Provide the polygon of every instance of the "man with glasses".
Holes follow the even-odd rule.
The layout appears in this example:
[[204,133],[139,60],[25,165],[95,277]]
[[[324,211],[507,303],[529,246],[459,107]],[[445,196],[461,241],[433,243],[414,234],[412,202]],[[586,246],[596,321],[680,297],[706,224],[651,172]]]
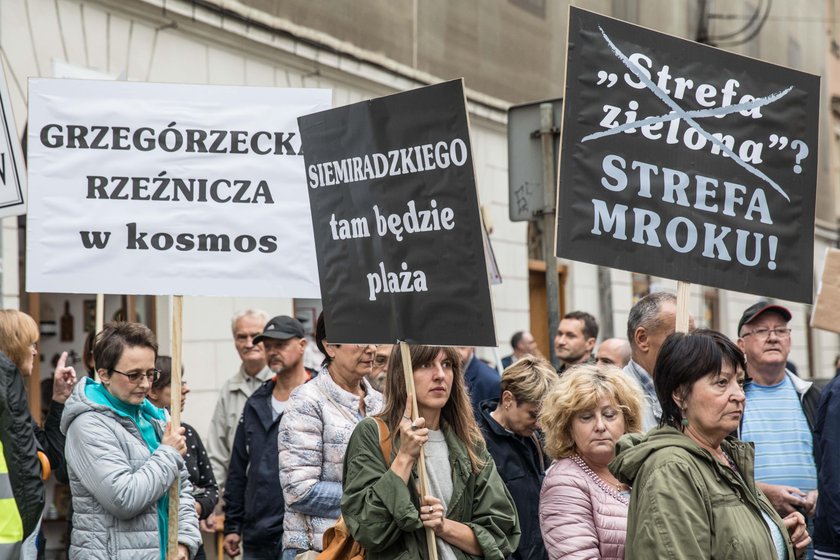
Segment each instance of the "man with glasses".
[[387,344],[382,344],[377,346],[370,374],[366,376],[373,388],[382,393],[384,393],[386,379],[390,356],[392,351],[393,345]]
[[744,312],[738,324],[738,345],[744,351],[747,363],[747,376],[752,380],[745,386],[746,402],[740,430],[740,439],[755,443],[755,478],[758,485],[782,517],[798,510],[805,514],[810,522],[816,510],[817,490],[817,475],[814,454],[813,432],[820,391],[811,383],[801,379],[785,369],[791,346],[791,330],[788,324],[792,316],[787,308],[764,301],[759,301]]
[[207,451],[219,489],[219,494],[223,495],[235,433],[246,401],[264,382],[271,378],[273,374],[266,364],[265,352],[262,344],[253,340],[262,333],[269,317],[265,311],[249,309],[235,314],[232,320],[232,329],[235,346],[241,360],[241,364],[236,374],[225,382],[220,390],[219,395],[211,421],[206,446]]

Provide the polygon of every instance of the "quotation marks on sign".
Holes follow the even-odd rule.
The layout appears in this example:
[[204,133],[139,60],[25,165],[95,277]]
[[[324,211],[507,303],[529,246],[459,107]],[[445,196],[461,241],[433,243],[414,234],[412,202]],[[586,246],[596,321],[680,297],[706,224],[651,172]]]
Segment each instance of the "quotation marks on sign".
[[[621,112],[621,108],[606,106],[610,110],[601,124],[608,129],[584,136],[583,142],[623,132],[633,133],[638,125],[646,137],[655,140],[662,136],[658,133],[651,134],[652,126],[669,121],[684,121],[688,127],[682,141],[689,149],[700,150],[708,144],[712,146],[713,152],[729,158],[745,170],[768,184],[789,202],[790,198],[780,185],[755,166],[761,163],[761,144],[748,140],[739,147],[737,154],[734,150],[734,138],[728,141],[722,134],[707,132],[696,119],[723,116],[737,112],[753,118],[761,118],[760,108],[769,105],[782,98],[792,90],[792,86],[761,98],[756,98],[751,95],[742,96],[739,103],[732,105],[739,81],[730,79],[722,89],[721,105],[716,107],[718,91],[713,84],[700,84],[695,86],[694,81],[686,78],[674,78],[674,84],[680,83],[671,93],[666,82],[672,78],[666,65],[657,73],[657,84],[652,81],[653,60],[641,53],[632,53],[629,57],[616,46],[599,25],[598,27],[604,40],[613,53],[635,77],[635,81],[625,74],[625,81],[636,89],[647,89],[663,102],[671,110],[667,114],[644,118],[639,121],[634,108],[628,111],[628,119],[622,126],[617,123],[604,124],[606,120],[612,120]],[[675,101],[684,98],[690,87],[694,89],[694,98],[706,108],[698,110],[686,110]]]
[[607,82],[607,88],[611,88],[617,83],[618,79],[618,75],[615,73],[608,73],[604,70],[598,71],[598,80],[597,85],[601,85]]
[[790,145],[790,148],[796,151],[796,162],[792,170],[797,174],[801,174],[802,170],[800,163],[809,156],[809,149],[806,143],[801,140],[793,140],[791,143],[786,136],[780,136],[776,134],[771,134],[769,137],[769,147],[781,150]]

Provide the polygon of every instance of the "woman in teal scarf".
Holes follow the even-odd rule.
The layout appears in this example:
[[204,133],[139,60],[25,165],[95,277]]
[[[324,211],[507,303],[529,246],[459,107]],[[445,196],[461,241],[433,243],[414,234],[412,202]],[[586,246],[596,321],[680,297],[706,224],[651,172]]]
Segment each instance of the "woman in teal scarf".
[[66,453],[74,510],[70,558],[125,558],[150,560],[165,559],[168,521],[168,490],[177,477],[181,479],[179,509],[178,560],[187,560],[195,555],[200,539],[191,487],[183,458],[187,451],[183,428],[173,431],[167,428],[167,414],[147,401],[146,396],[159,373],[155,368],[157,348],[153,333],[146,326],[135,323],[109,323],[97,337],[93,352],[94,361],[101,383],[85,378],[79,383],[65,406],[61,428],[67,435]]

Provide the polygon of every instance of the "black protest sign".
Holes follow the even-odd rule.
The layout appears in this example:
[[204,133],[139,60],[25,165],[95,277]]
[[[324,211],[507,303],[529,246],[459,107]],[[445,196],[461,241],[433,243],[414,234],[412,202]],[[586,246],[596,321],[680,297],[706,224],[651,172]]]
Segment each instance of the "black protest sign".
[[321,112],[299,118],[328,341],[343,343],[391,343],[400,340],[415,344],[496,346],[494,327],[462,80],[457,80]]
[[570,14],[567,72],[559,186],[557,255],[565,258],[721,288],[804,302],[811,302],[818,121],[820,88],[818,77],[683,40],[572,7]]

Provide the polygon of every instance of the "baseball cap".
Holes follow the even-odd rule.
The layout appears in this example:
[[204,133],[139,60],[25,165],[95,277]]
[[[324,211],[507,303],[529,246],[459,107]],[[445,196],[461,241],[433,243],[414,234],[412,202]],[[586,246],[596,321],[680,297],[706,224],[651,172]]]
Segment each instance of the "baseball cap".
[[767,311],[774,311],[780,314],[786,321],[790,321],[792,317],[791,312],[786,308],[782,306],[773,304],[765,300],[761,300],[756,303],[745,310],[738,324],[738,336],[740,336],[741,328],[746,324],[757,318],[758,316]]
[[305,333],[304,328],[298,320],[288,316],[283,315],[272,318],[266,325],[264,331],[253,339],[253,343],[256,344],[261,342],[268,338],[280,340],[286,340],[292,338],[305,338]]

